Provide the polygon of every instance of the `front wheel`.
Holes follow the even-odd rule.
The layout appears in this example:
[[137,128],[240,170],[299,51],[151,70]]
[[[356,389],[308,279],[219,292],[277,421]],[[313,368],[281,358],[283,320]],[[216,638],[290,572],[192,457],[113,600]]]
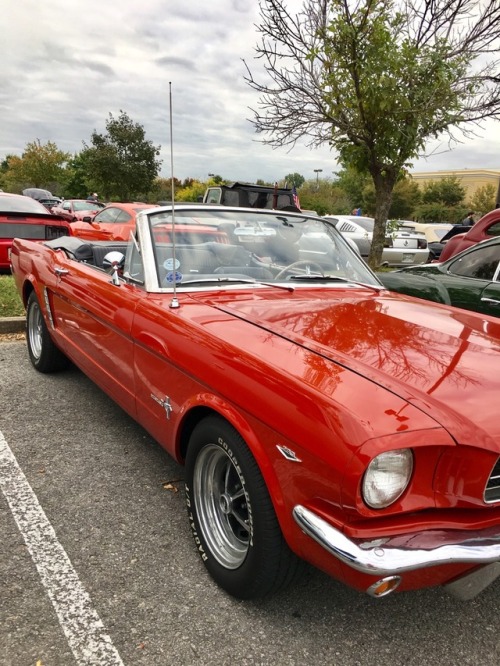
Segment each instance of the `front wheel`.
[[297,575],[303,564],[289,549],[284,539],[266,486],[256,462],[242,437],[222,418],[214,416],[205,419],[195,428],[190,439],[186,463],[186,498],[190,523],[198,551],[208,571],[217,584],[231,595],[241,599],[262,598],[283,588]]
[[52,340],[44,320],[38,299],[34,291],[29,296],[27,305],[26,328],[26,335],[28,351],[31,362],[35,369],[43,373],[50,373],[66,368],[69,362],[67,358],[56,346]]

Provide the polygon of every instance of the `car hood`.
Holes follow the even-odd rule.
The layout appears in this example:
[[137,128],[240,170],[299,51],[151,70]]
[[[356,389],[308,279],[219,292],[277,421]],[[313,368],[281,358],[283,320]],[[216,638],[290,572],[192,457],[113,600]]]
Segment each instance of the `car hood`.
[[491,318],[426,301],[419,302],[401,295],[357,289],[331,289],[313,290],[298,288],[294,292],[262,291],[237,299],[221,296],[210,299],[213,306],[257,326],[294,342],[378,384],[419,408],[447,429],[458,443],[482,445],[486,448],[499,449],[500,421],[497,417],[500,388],[500,323]]

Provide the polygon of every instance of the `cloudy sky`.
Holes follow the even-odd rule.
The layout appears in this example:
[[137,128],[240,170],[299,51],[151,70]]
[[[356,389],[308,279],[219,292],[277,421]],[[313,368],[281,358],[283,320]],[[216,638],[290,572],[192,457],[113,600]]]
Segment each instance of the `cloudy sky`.
[[[194,177],[205,181],[211,172],[228,179],[252,182],[259,178],[272,182],[296,171],[307,179],[315,177],[314,169],[322,169],[321,177],[329,177],[338,169],[335,154],[326,148],[314,151],[300,144],[290,151],[274,149],[259,143],[252,124],[250,107],[257,107],[258,96],[244,81],[245,70],[243,59],[257,69],[254,59],[258,35],[254,24],[259,21],[258,0],[3,0],[0,15],[2,62],[0,70],[0,160],[9,154],[21,155],[27,143],[38,139],[43,143],[51,140],[62,150],[72,153],[79,152],[94,130],[103,132],[110,112],[116,118],[122,110],[144,127],[147,139],[161,146],[162,176],[170,177],[169,81],[172,85],[174,152],[174,175],[178,178]],[[472,168],[500,168],[500,123],[487,125],[481,136],[466,141],[450,152],[446,141],[429,147],[433,155],[415,162],[414,171]],[[302,5],[301,0],[289,0],[288,6],[295,11]]]

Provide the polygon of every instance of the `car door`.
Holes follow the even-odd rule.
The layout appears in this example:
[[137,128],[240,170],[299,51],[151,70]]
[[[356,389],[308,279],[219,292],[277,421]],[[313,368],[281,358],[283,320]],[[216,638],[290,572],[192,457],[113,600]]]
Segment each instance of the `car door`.
[[130,237],[130,232],[134,227],[135,219],[132,214],[127,211],[122,209],[118,214],[111,225],[106,225],[105,230],[110,232],[111,238],[113,240],[121,240],[125,241]]
[[492,316],[500,317],[500,281],[495,281],[488,284],[481,293],[480,300],[480,309],[479,311]]
[[135,415],[135,395],[133,365],[134,347],[131,337],[132,321],[138,301],[145,296],[140,285],[120,281],[119,286],[112,283],[110,275],[101,269],[69,258],[62,252],[56,252],[52,270],[54,278],[49,289],[52,321],[57,340],[63,350],[67,350],[81,368],[125,409]]
[[113,234],[116,222],[123,210],[114,206],[109,206],[95,216],[91,222],[84,222],[73,224],[73,230],[74,234],[83,239],[104,240],[114,240]]
[[500,316],[500,308],[495,302],[499,297],[500,257],[500,242],[486,245],[476,245],[466,252],[449,261],[445,280],[451,303],[456,306],[495,316]]

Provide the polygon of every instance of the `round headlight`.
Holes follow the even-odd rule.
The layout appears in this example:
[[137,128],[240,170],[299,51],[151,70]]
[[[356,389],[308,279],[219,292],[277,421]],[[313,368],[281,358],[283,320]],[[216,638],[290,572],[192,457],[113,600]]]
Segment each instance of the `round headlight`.
[[413,467],[413,455],[410,449],[403,449],[381,453],[371,461],[365,473],[362,486],[363,499],[369,507],[377,509],[384,508],[390,505],[400,497],[409,483]]

